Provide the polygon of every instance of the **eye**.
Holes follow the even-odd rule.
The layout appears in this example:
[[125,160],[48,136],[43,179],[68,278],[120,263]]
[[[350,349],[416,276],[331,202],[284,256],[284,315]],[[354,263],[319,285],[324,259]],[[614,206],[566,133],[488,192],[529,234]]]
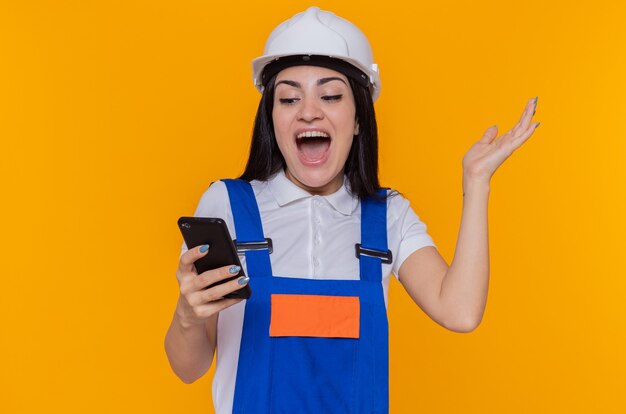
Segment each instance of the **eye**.
[[343,95],[341,94],[337,95],[328,95],[322,96],[322,99],[326,101],[337,101],[341,99]]
[[281,104],[285,104],[289,105],[294,104],[297,100],[298,102],[299,98],[280,98],[279,101]]

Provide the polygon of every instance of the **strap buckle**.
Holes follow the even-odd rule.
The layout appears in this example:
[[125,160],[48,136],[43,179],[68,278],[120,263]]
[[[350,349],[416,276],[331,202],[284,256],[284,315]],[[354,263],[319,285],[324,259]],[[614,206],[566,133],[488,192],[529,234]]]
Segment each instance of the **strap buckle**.
[[372,257],[381,258],[383,263],[388,264],[392,264],[392,254],[391,250],[387,250],[386,252],[378,250],[366,248],[363,248],[359,242],[355,246],[355,255],[359,260],[361,255]]
[[243,254],[247,251],[263,250],[267,249],[270,255],[273,251],[273,244],[271,238],[265,238],[263,242],[237,242],[236,238],[233,241],[236,247],[238,254]]

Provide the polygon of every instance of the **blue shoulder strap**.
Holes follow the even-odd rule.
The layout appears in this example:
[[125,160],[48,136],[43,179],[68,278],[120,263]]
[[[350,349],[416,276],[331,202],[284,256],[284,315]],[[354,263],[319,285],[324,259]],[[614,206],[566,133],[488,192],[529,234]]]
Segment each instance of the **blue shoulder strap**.
[[[222,179],[227,188],[234,220],[236,235],[236,239],[238,243],[251,242],[256,242],[261,243],[265,241],[261,219],[255,196],[250,183],[246,181],[238,179]],[[245,252],[247,270],[250,277],[268,277],[272,276],[272,272],[268,248],[259,250],[249,250]]]
[[[361,201],[361,248],[371,251],[375,254],[383,255],[388,254],[391,260],[391,254],[388,250],[387,235],[387,208],[386,189],[381,189],[376,192],[383,198],[378,200],[371,197],[367,197]],[[360,265],[360,279],[375,282],[382,282],[382,259],[374,255],[370,255],[363,252],[359,255]]]

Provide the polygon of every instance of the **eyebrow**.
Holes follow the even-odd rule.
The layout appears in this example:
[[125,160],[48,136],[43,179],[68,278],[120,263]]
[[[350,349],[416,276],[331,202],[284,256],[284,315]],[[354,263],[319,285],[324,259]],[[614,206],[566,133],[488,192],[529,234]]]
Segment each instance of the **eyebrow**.
[[[318,79],[317,84],[319,86],[323,85],[329,82],[334,80],[338,80],[342,82],[347,85],[345,81],[342,79],[338,77],[328,77],[324,78]],[[302,86],[300,83],[292,80],[282,80],[278,82],[277,82],[275,86],[277,86],[280,84],[286,84],[297,88],[301,88]]]

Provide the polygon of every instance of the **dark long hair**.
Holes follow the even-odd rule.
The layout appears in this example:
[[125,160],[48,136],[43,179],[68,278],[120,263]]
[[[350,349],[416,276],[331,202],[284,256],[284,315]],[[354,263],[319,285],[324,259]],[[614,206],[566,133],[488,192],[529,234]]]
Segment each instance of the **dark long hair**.
[[[356,195],[362,199],[368,196],[378,198],[376,191],[380,188],[378,176],[378,139],[377,126],[373,101],[369,90],[348,77],[355,101],[356,116],[359,124],[359,134],[355,136],[345,164],[344,172],[349,180],[351,193]],[[239,178],[247,181],[258,180],[266,180],[285,166],[285,161],[276,141],[272,117],[276,74],[268,81],[261,98],[255,120],[249,156],[245,170]]]

